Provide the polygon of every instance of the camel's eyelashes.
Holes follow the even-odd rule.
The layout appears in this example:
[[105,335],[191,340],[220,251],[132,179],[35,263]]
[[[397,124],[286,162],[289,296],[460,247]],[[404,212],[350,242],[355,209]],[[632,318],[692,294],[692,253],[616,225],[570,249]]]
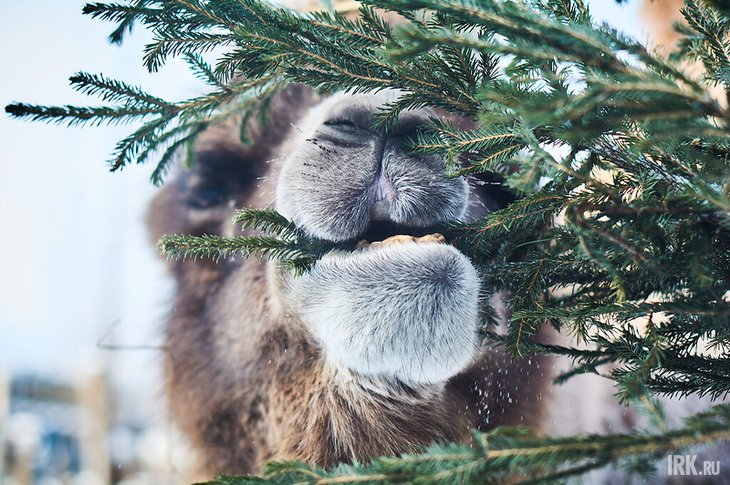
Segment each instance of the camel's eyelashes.
[[331,130],[346,135],[355,135],[369,131],[367,128],[356,122],[348,118],[341,117],[337,117],[326,120],[321,124]]
[[327,120],[323,123],[325,126],[341,128],[357,128],[357,125],[352,121],[346,118],[335,118]]

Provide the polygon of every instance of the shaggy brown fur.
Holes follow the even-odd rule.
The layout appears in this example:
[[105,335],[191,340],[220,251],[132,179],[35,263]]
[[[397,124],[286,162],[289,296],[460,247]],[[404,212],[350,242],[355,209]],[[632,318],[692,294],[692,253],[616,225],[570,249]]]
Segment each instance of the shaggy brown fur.
[[[202,470],[210,476],[220,473],[257,473],[268,459],[299,459],[325,466],[341,461],[366,460],[375,456],[399,454],[436,441],[468,442],[471,428],[487,429],[500,424],[522,424],[538,428],[541,420],[541,392],[547,365],[542,359],[514,360],[497,351],[485,350],[469,369],[442,385],[412,387],[393,381],[364,377],[326,363],[310,331],[282,303],[274,264],[237,258],[217,263],[206,260],[169,262],[178,289],[168,327],[167,390],[175,418],[200,453]],[[156,197],[148,217],[154,241],[164,233],[209,234],[234,234],[229,222],[235,207],[270,207],[276,183],[277,159],[298,120],[317,100],[308,89],[296,86],[281,93],[274,102],[270,125],[254,129],[255,145],[246,148],[236,141],[237,131],[228,126],[212,129],[200,143],[195,170],[182,172]]]
[[[681,35],[676,30],[674,26],[678,23],[687,24],[680,10],[684,5],[684,0],[645,0],[642,5],[641,14],[642,19],[648,29],[650,36],[650,45],[657,52],[663,55],[670,53],[681,39]],[[708,92],[723,106],[728,106],[728,95],[721,86],[711,86],[707,87]],[[695,78],[701,78],[703,74],[703,67],[701,62],[686,62],[683,67],[688,74]]]
[[651,34],[651,41],[654,46],[666,49],[675,45],[679,41],[680,36],[675,30],[673,26],[676,22],[684,21],[679,9],[684,5],[684,0],[645,0],[642,6],[641,13],[642,19],[649,30]]
[[[234,259],[217,263],[206,260],[169,262],[171,271],[177,282],[177,294],[168,326],[167,393],[176,419],[199,452],[201,469],[208,477],[220,473],[257,473],[268,459],[299,459],[327,466],[341,461],[366,460],[376,455],[401,453],[435,441],[468,441],[470,428],[488,429],[494,426],[521,424],[538,429],[559,417],[552,432],[582,431],[609,414],[618,423],[629,414],[608,402],[611,390],[601,395],[582,384],[551,398],[553,420],[546,418],[541,399],[545,384],[550,379],[549,362],[541,358],[528,361],[509,358],[499,351],[487,350],[466,370],[442,385],[411,387],[397,382],[367,378],[326,363],[312,334],[283,303],[277,272],[271,263]],[[162,234],[234,234],[236,230],[229,221],[236,207],[270,207],[274,199],[281,154],[286,153],[298,121],[319,101],[308,89],[294,85],[277,96],[272,106],[272,119],[266,127],[252,126],[253,146],[241,146],[235,124],[211,128],[199,143],[195,169],[181,172],[156,197],[149,216],[152,237],[156,242]],[[659,45],[669,46],[678,40],[670,25],[677,17],[681,0],[659,0],[645,3],[644,15]],[[610,425],[605,431],[634,427],[632,419],[615,429]]]

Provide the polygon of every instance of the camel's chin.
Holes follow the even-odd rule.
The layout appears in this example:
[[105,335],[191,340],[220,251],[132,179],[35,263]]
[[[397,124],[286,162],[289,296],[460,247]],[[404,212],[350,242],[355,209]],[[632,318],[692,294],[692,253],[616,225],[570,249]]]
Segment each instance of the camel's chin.
[[466,256],[444,241],[443,236],[430,234],[419,237],[399,235],[352,250],[336,250],[327,254],[315,264],[311,271],[298,278],[293,285],[295,295],[294,304],[305,322],[323,346],[328,360],[367,376],[384,376],[417,385],[442,382],[466,367],[476,355],[478,336],[480,280],[478,272]]

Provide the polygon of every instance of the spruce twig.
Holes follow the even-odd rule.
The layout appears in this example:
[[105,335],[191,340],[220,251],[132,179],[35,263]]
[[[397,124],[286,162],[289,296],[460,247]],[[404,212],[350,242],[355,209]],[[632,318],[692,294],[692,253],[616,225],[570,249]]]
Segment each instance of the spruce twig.
[[190,235],[164,235],[158,245],[160,251],[169,258],[178,260],[208,258],[218,261],[235,257],[249,257],[255,254],[261,258],[276,259],[281,265],[297,274],[307,271],[324,254],[339,245],[309,237],[290,221],[273,210],[248,208],[238,211],[232,222],[241,224],[243,231],[262,232],[266,234],[253,234],[244,236],[228,237],[213,235],[194,236]]
[[[513,290],[513,318],[505,345],[520,355],[534,348],[531,339],[547,321],[597,345],[631,369],[650,369],[654,391],[670,394],[702,393],[700,386],[709,385],[711,395],[722,395],[721,386],[687,378],[685,359],[704,352],[699,343],[707,339],[725,360],[728,350],[723,298],[730,285],[730,189],[730,141],[722,123],[730,122],[728,111],[708,96],[704,82],[689,78],[673,61],[654,56],[638,43],[609,28],[593,24],[587,7],[579,0],[540,2],[441,0],[368,0],[356,22],[331,13],[301,15],[257,0],[234,2],[132,0],[118,3],[93,3],[84,9],[88,14],[118,23],[115,39],[137,22],[151,30],[155,36],[147,51],[151,70],[175,55],[187,58],[194,73],[213,87],[212,92],[181,102],[168,102],[132,85],[82,72],[71,78],[74,87],[112,104],[99,107],[46,107],[17,103],[5,109],[14,116],[72,124],[118,123],[140,118],[145,123],[117,146],[111,169],[159,157],[151,178],[159,184],[175,156],[194,145],[198,133],[229,116],[243,112],[244,124],[284,82],[303,82],[322,91],[400,89],[405,96],[383,109],[377,121],[385,129],[403,109],[431,105],[479,122],[474,131],[437,121],[411,141],[416,152],[445,155],[451,176],[477,175],[486,170],[502,173],[505,183],[524,197],[479,221],[451,225],[445,229],[453,243],[479,265],[487,285]],[[259,229],[280,231],[258,240],[167,239],[165,249],[182,254],[221,257],[255,251],[314,260],[323,253],[303,248],[309,244],[298,228],[263,222]],[[730,64],[727,51],[717,41],[730,23],[721,21],[723,13],[695,1],[684,10],[690,27],[682,49],[704,62],[709,73]],[[666,351],[683,359],[648,362],[624,349],[629,345],[654,347],[645,334],[626,339],[630,320],[658,311],[669,316],[657,331],[675,343]],[[394,10],[409,21],[392,29],[372,9]],[[212,46],[224,49],[211,65],[200,54]],[[569,157],[556,157],[547,147],[569,148]],[[709,378],[726,382],[724,366]],[[645,303],[658,293],[667,304]]]
[[[431,105],[477,126],[471,130],[437,119],[409,142],[416,153],[445,156],[450,176],[481,177],[485,171],[497,173],[519,200],[474,222],[449,221],[443,232],[480,270],[485,287],[509,290],[513,318],[505,335],[487,334],[487,341],[519,354],[548,353],[573,357],[575,366],[562,379],[609,364],[620,397],[626,401],[650,395],[726,397],[730,388],[730,159],[729,110],[707,93],[711,83],[730,89],[730,52],[724,42],[730,34],[728,11],[703,1],[689,0],[683,12],[687,21],[678,53],[669,58],[654,55],[641,44],[608,27],[597,25],[581,0],[366,0],[357,21],[332,13],[298,14],[259,0],[128,0],[88,4],[85,13],[117,24],[110,38],[118,42],[137,23],[153,33],[145,63],[153,71],[172,57],[183,57],[212,90],[195,98],[171,103],[140,88],[99,75],[80,73],[71,78],[73,87],[101,99],[103,106],[39,106],[20,102],[6,107],[11,116],[71,125],[140,122],[135,131],[117,145],[111,169],[156,159],[153,180],[159,184],[173,160],[206,128],[231,116],[243,115],[242,133],[283,83],[301,82],[323,92],[398,89],[404,95],[377,114],[376,127],[386,131],[403,110]],[[694,443],[728,439],[726,406],[690,422],[684,430],[659,434],[541,440],[504,431],[476,436],[482,447],[436,446],[417,456],[381,459],[327,471],[292,463],[272,465],[259,483],[276,483],[287,478],[305,483],[337,483],[392,480],[479,480],[510,476],[522,469],[536,480],[565,478],[629,455],[660,453]],[[236,217],[248,233],[236,238],[180,235],[163,238],[162,250],[172,257],[209,257],[217,259],[254,254],[277,258],[297,271],[304,271],[335,246],[308,238],[305,231],[274,212],[247,209]],[[587,348],[542,345],[533,338],[546,323],[573,336]],[[674,59],[698,59],[706,69],[704,79],[693,79]],[[397,12],[405,21],[398,28],[387,25],[374,9]],[[219,483],[255,483],[248,478]]]
[[670,453],[676,453],[689,447],[714,441],[730,439],[730,406],[720,405],[701,415],[687,420],[683,428],[655,434],[644,433],[596,435],[562,438],[537,438],[525,429],[498,428],[488,433],[475,433],[474,446],[460,445],[432,445],[419,454],[408,454],[395,458],[378,458],[367,464],[340,465],[329,471],[298,462],[273,462],[268,465],[262,477],[225,477],[206,483],[218,485],[238,485],[268,483],[296,483],[317,485],[332,484],[355,484],[408,483],[431,484],[453,483],[466,484],[483,484],[486,476],[494,483],[507,480],[511,483],[554,483],[560,479],[578,476],[592,469],[619,463],[628,457],[655,457]]

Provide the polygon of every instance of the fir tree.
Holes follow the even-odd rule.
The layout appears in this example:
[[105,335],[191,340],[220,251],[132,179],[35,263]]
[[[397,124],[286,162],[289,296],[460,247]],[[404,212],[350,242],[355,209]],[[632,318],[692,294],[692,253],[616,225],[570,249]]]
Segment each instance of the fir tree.
[[[680,51],[669,59],[650,53],[643,45],[608,27],[596,25],[582,0],[365,0],[356,21],[331,11],[303,15],[257,0],[124,0],[88,4],[83,12],[118,25],[109,39],[119,43],[134,25],[141,24],[155,35],[145,52],[145,65],[153,72],[173,56],[187,59],[193,72],[212,87],[208,94],[181,102],[163,100],[133,86],[95,74],[79,73],[70,78],[73,88],[102,99],[99,107],[12,105],[5,108],[13,116],[70,124],[116,123],[141,120],[141,126],[117,145],[110,169],[156,159],[152,180],[160,184],[171,162],[186,151],[206,127],[243,112],[243,139],[249,116],[265,117],[267,101],[284,83],[304,83],[321,92],[399,89],[405,94],[379,114],[377,122],[385,130],[402,109],[435,106],[478,121],[478,128],[467,132],[438,120],[410,143],[416,152],[445,154],[454,177],[484,171],[497,172],[519,196],[518,201],[475,222],[450,224],[442,229],[481,270],[485,285],[510,290],[512,317],[507,334],[497,334],[491,321],[484,324],[485,342],[502,344],[515,354],[546,353],[570,356],[576,367],[559,379],[586,372],[601,373],[614,380],[623,402],[660,395],[726,397],[730,383],[730,110],[707,93],[710,85],[730,91],[730,16],[720,2],[687,1],[683,12],[687,21]],[[475,434],[476,447],[438,444],[418,454],[323,470],[301,463],[271,463],[263,478],[222,478],[217,483],[473,483],[506,478],[530,482],[554,481],[626,459],[640,470],[666,452],[690,445],[730,439],[730,408],[724,404],[688,420],[684,428],[657,433],[540,439],[519,428]],[[160,248],[171,257],[223,257],[257,253],[277,258],[302,272],[333,246],[308,238],[290,222],[274,212],[243,210],[236,221],[259,228],[263,234],[246,238],[167,236]],[[573,348],[542,344],[532,339],[545,324],[572,335],[585,345]],[[678,60],[701,61],[706,74],[700,79],[685,74]],[[393,28],[374,9],[400,13],[405,23]]]

